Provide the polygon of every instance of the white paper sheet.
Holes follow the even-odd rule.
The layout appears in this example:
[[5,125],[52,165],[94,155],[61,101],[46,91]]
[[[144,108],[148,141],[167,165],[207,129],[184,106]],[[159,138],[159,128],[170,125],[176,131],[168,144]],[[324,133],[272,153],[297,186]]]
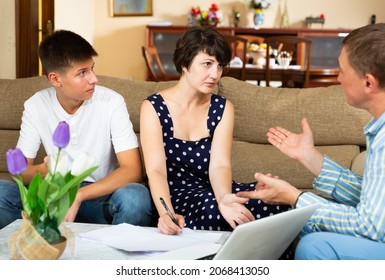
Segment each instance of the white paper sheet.
[[215,243],[208,242],[202,241],[202,242],[181,248],[164,252],[156,253],[158,254],[149,255],[145,260],[152,260],[150,259],[157,260],[195,260],[215,254],[216,254],[222,245]]
[[129,251],[166,251],[180,248],[204,241],[214,243],[218,241],[223,233],[219,232],[194,231],[185,227],[180,235],[166,235],[159,232],[157,228],[150,228],[130,225],[130,224],[123,223],[118,225],[108,227],[85,233],[78,234],[78,237],[89,240],[102,243],[118,249]]

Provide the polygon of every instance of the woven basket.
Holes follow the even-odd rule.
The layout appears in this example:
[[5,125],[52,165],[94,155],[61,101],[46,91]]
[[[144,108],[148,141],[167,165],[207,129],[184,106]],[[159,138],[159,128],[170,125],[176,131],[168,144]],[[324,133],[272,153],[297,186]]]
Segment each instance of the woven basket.
[[63,236],[60,239],[58,243],[52,244],[48,243],[36,230],[32,224],[27,214],[24,211],[22,214],[23,222],[21,228],[10,237],[9,243],[9,247],[11,254],[11,259],[41,260],[52,260],[59,259],[66,247],[67,242],[67,238]]

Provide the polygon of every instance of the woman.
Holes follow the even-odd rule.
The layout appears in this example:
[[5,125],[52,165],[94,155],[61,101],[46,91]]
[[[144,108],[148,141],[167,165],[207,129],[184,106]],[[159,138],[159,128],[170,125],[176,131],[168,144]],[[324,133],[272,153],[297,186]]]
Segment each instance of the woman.
[[[143,102],[141,110],[141,141],[147,175],[152,196],[159,215],[158,227],[161,232],[167,234],[178,234],[184,226],[194,229],[215,230],[230,230],[240,224],[287,210],[289,206],[270,206],[258,200],[237,197],[235,193],[242,190],[255,190],[255,183],[241,184],[232,182],[231,161],[231,148],[233,136],[234,116],[234,109],[231,102],[213,93],[226,65],[228,65],[231,58],[231,50],[225,38],[213,28],[192,27],[178,40],[174,54],[174,63],[181,77],[176,85],[150,96]],[[160,201],[161,197],[173,213],[170,215]],[[170,216],[175,216],[174,223]]]

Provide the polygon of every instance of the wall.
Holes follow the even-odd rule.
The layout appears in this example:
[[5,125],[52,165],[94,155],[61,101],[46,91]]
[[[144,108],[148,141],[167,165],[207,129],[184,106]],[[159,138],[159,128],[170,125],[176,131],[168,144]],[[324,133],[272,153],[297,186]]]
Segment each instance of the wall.
[[0,4],[0,78],[12,78],[16,77],[16,60],[15,37],[15,23],[14,0],[2,0]]
[[95,0],[55,0],[55,29],[62,29],[71,30],[77,33],[87,40],[90,44],[94,44],[95,24]]
[[[176,0],[153,0],[153,17],[129,17],[117,18],[107,16],[108,1],[96,6],[96,15],[94,44],[100,54],[97,63],[97,73],[123,77],[130,77],[141,80],[145,79],[146,70],[141,53],[140,47],[145,44],[145,25],[152,21],[170,21],[175,25],[185,25],[187,21],[187,15],[192,5],[207,9],[212,2],[216,2],[223,13],[224,25],[231,24],[231,14],[234,7],[240,11],[243,16],[241,20],[241,25],[246,26],[252,25],[252,13],[246,7],[245,0],[219,0],[215,1],[199,0],[190,1]],[[308,16],[317,16],[321,13],[325,14],[326,20],[324,28],[354,28],[368,24],[372,14],[377,14],[377,21],[385,22],[385,2],[377,0],[340,0],[336,1],[330,0],[287,0],[289,19],[292,27],[302,27],[304,19]],[[275,0],[266,12],[265,27],[275,27],[279,18],[279,9],[284,7],[284,0]],[[341,10],[348,16],[341,16]]]
[[[109,0],[55,0],[55,20],[56,28],[66,28],[78,33],[92,43],[100,55],[96,60],[96,70],[98,74],[122,77],[131,77],[142,81],[145,77],[145,65],[141,53],[140,47],[145,44],[145,27],[149,22],[166,20],[171,22],[175,25],[185,25],[187,21],[187,14],[192,6],[199,6],[203,9],[207,9],[211,3],[216,2],[223,14],[223,25],[230,25],[231,9],[235,8],[242,13],[241,26],[252,26],[252,12],[246,9],[245,0],[216,0],[211,1],[203,0],[186,1],[182,0],[153,0],[153,16],[121,17],[110,17],[109,12]],[[356,28],[368,24],[372,14],[377,14],[377,22],[385,22],[385,0],[340,0],[336,1],[330,0],[287,0],[289,20],[291,27],[302,27],[304,19],[308,16],[317,16],[323,13],[327,19],[323,28]],[[14,33],[14,0],[1,0],[0,5],[0,43],[0,78],[15,77]],[[278,27],[279,12],[283,7],[285,0],[275,0],[265,14],[265,27]]]

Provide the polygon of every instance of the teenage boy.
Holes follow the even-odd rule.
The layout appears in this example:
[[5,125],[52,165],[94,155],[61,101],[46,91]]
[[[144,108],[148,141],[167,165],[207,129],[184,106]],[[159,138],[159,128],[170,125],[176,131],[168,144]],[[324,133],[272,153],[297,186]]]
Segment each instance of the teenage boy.
[[[24,183],[28,185],[35,173],[40,172],[44,177],[48,171],[47,162],[34,164],[34,159],[42,143],[48,155],[57,153],[57,148],[53,144],[52,137],[54,130],[60,121],[66,121],[70,127],[70,144],[63,150],[68,156],[71,162],[81,152],[85,152],[95,158],[98,169],[91,174],[88,181],[82,183],[73,204],[67,213],[65,221],[111,224],[127,223],[145,226],[150,225],[152,204],[149,191],[144,185],[137,183],[143,180],[142,167],[137,138],[132,126],[124,99],[121,95],[107,88],[96,85],[98,80],[94,72],[94,58],[98,54],[84,38],[70,31],[58,30],[41,42],[38,53],[51,87],[38,92],[25,102],[19,139],[17,145],[27,158],[29,168],[22,174]],[[17,184],[9,181],[0,181],[0,228],[21,217],[22,205]]]

